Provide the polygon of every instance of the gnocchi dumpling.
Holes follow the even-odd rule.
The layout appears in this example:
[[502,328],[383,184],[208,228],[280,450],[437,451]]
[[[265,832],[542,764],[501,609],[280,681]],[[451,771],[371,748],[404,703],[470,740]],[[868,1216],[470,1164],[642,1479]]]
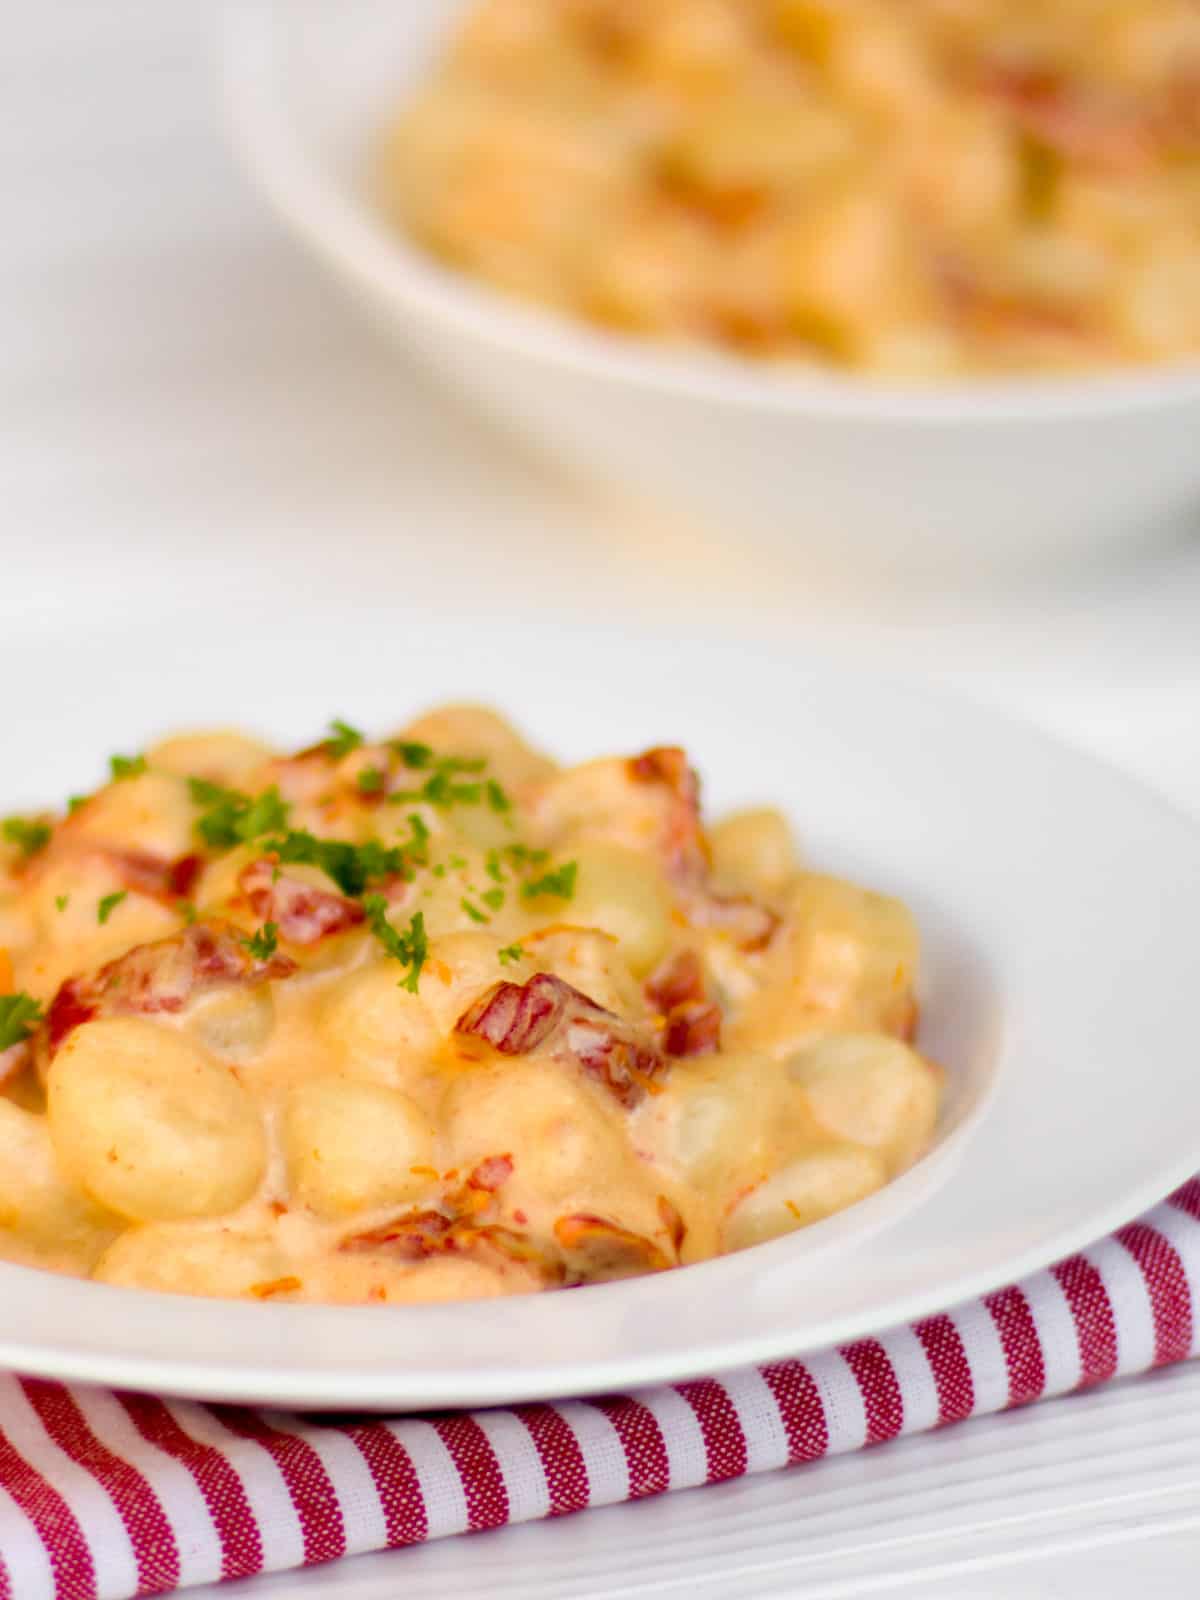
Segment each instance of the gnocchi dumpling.
[[940,1084],[938,1070],[902,1042],[877,1034],[836,1034],[814,1040],[793,1058],[787,1068],[791,1080],[800,1088],[816,1123],[831,1137],[848,1140],[878,1152],[890,1174],[905,1169],[923,1152],[932,1137],[938,1112]]
[[104,1208],[67,1180],[55,1158],[47,1119],[0,1097],[0,1237],[9,1243],[16,1258],[69,1271],[87,1271],[123,1226],[123,1220]]
[[243,1231],[230,1227],[193,1228],[179,1223],[146,1223],[125,1230],[99,1259],[92,1274],[96,1280],[113,1285],[204,1296],[269,1298],[294,1292],[301,1284],[288,1257],[268,1234]]
[[823,1219],[849,1207],[882,1187],[888,1175],[883,1161],[876,1152],[848,1143],[822,1145],[794,1158],[751,1191],[734,1209],[725,1228],[725,1248],[740,1249],[771,1239]]
[[93,1020],[74,1030],[58,1052],[48,1078],[48,1106],[51,1132],[60,1165],[89,1195],[118,1214],[137,1222],[221,1216],[238,1209],[257,1189],[265,1169],[267,1145],[258,1108],[230,1069],[185,1035],[140,1017]]
[[438,1154],[434,1127],[418,1105],[405,1094],[382,1085],[330,1076],[310,1079],[295,1086],[286,1101],[282,1121],[282,1135],[292,1195],[323,1218],[338,1219],[364,1211],[402,1205],[437,1193],[439,1174],[434,1165]]

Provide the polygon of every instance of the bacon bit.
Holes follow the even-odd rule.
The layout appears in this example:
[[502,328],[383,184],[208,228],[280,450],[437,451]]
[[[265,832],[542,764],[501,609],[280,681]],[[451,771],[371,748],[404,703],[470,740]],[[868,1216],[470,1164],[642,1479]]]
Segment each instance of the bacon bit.
[[518,1208],[513,1211],[514,1221],[523,1226],[527,1224],[528,1220],[527,1214],[522,1209]]
[[686,1226],[679,1211],[667,1197],[660,1194],[656,1202],[660,1217],[671,1241],[677,1258],[686,1235]]
[[747,953],[760,952],[770,943],[782,921],[774,911],[748,896],[731,896],[705,892],[688,905],[694,925],[712,928],[728,935],[737,947]]
[[513,1158],[508,1153],[489,1157],[478,1163],[469,1175],[466,1181],[468,1188],[481,1190],[491,1194],[495,1194],[512,1175],[514,1168]]
[[629,775],[637,782],[664,786],[670,798],[662,843],[668,869],[681,881],[699,881],[709,870],[709,852],[700,825],[700,789],[698,776],[690,766],[684,749],[673,746],[663,746],[650,749],[628,761]]
[[506,981],[498,983],[463,1013],[454,1027],[456,1032],[483,1037],[501,1053],[512,1055],[530,1053],[549,1038],[561,1022],[571,987],[549,974],[540,974],[520,985]]
[[671,956],[650,975],[645,984],[645,993],[650,1004],[665,1017],[678,1006],[689,1002],[703,1000],[706,996],[705,974],[699,954],[694,949],[684,949]]
[[689,1002],[676,1008],[667,1019],[662,1046],[667,1054],[674,1057],[693,1057],[719,1051],[723,1017],[720,1009],[715,1003]]
[[703,966],[698,953],[690,949],[679,952],[656,970],[646,984],[647,999],[662,1012],[663,1048],[668,1056],[687,1057],[719,1051],[723,1017],[719,1007],[708,1000]]
[[437,1210],[427,1209],[412,1213],[369,1231],[343,1239],[337,1248],[344,1253],[365,1253],[382,1250],[399,1255],[403,1260],[416,1261],[428,1258],[444,1247],[443,1239],[453,1225],[450,1217]]
[[336,893],[320,889],[280,871],[276,856],[265,856],[248,865],[239,875],[238,884],[251,909],[261,920],[275,923],[284,939],[294,944],[311,945],[330,935],[340,933],[363,922],[366,915],[361,905]]
[[505,981],[495,985],[459,1018],[454,1032],[480,1036],[504,1055],[526,1054],[540,1047],[548,1047],[556,1060],[569,1060],[603,1083],[623,1106],[634,1107],[665,1066],[664,1059],[642,1029],[606,1010],[559,977],[542,972],[521,985]]
[[252,985],[293,975],[298,966],[290,957],[277,953],[264,961],[252,956],[232,929],[217,923],[198,923],[160,940],[136,946],[90,975],[67,979],[56,993],[39,1034],[51,1057],[73,1029],[99,1016],[179,1012],[197,994],[234,984]]
[[579,1281],[608,1279],[667,1269],[676,1264],[650,1239],[591,1214],[576,1214],[559,1218],[554,1225],[554,1236],[561,1248],[570,1255],[582,1258],[577,1267]]

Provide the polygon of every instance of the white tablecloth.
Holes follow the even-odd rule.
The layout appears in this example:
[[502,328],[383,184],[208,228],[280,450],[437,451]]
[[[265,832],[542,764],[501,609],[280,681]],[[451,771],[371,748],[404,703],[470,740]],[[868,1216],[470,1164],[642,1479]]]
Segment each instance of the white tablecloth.
[[[916,668],[1030,717],[1106,754],[1200,814],[1200,544],[1149,551],[1138,563],[1001,593],[854,596],[815,586],[795,567],[709,542],[653,513],[616,506],[512,447],[408,370],[266,217],[224,148],[217,75],[218,20],[201,0],[56,0],[7,15],[0,67],[4,224],[0,234],[0,464],[5,507],[0,622],[10,642],[64,628],[102,635],[129,617],[179,618],[180,626],[203,627],[219,606],[268,616],[276,609],[445,607],[471,611],[529,607],[666,628],[801,638],[879,666]],[[257,1582],[248,1592],[265,1600],[390,1596],[401,1579],[412,1600],[488,1581],[490,1593],[517,1597],[657,1594],[854,1596],[881,1591],[933,1597],[1179,1595],[1191,1587],[1200,1546],[1195,1426],[1200,1417],[1200,1372],[1167,1372],[1136,1390],[1106,1391],[793,1473],[360,1563],[355,1569]],[[668,1541],[681,1552],[670,1576],[604,1577],[603,1549],[623,1540]],[[851,1508],[872,1504],[869,1529]]]

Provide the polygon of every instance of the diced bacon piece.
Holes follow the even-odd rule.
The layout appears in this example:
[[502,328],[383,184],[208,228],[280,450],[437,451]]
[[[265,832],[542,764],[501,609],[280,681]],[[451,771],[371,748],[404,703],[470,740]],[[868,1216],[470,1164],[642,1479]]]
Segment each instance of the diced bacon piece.
[[504,1055],[526,1054],[545,1047],[556,1059],[571,1061],[604,1084],[626,1108],[637,1104],[666,1063],[645,1029],[608,1011],[562,979],[544,972],[519,985],[505,981],[494,986],[460,1017],[454,1028],[457,1033],[483,1038]]
[[561,980],[549,974],[539,974],[522,984],[500,981],[462,1014],[455,1025],[456,1032],[482,1037],[502,1054],[528,1054],[545,1042],[561,1023],[567,999],[578,992]]
[[297,970],[296,962],[279,952],[264,960],[252,956],[234,930],[223,925],[198,923],[167,938],[137,946],[90,975],[65,980],[51,1003],[43,1027],[48,1052],[52,1056],[67,1035],[82,1023],[105,1016],[180,1012],[194,996],[229,985],[258,983],[289,976]]
[[663,1018],[662,1048],[669,1057],[686,1057],[719,1051],[723,1017],[719,1007],[708,999],[704,971],[699,955],[693,950],[684,950],[677,953],[652,974],[646,985],[647,998]]
[[674,1057],[689,1057],[713,1053],[720,1049],[722,1014],[717,1004],[694,1001],[676,1007],[668,1016],[663,1038],[663,1047],[667,1055]]
[[494,1194],[511,1178],[514,1168],[512,1157],[506,1153],[486,1158],[475,1166],[466,1181],[468,1188]]
[[664,1017],[679,1006],[689,1002],[704,1000],[706,993],[705,977],[701,960],[696,950],[686,949],[677,952],[656,969],[646,981],[645,990],[648,1001]]
[[559,1218],[554,1225],[555,1240],[568,1256],[574,1258],[572,1265],[578,1281],[609,1279],[667,1269],[676,1264],[654,1241],[594,1215],[577,1214]]
[[775,912],[749,896],[728,896],[705,892],[689,902],[687,909],[693,925],[712,928],[724,933],[742,950],[748,953],[760,951],[768,945],[780,925],[781,919]]
[[658,785],[669,798],[665,816],[662,846],[668,869],[681,880],[696,879],[707,873],[709,862],[708,850],[700,824],[700,789],[698,776],[690,766],[685,752],[681,747],[663,746],[650,749],[628,761],[628,773],[637,783]]
[[343,1239],[339,1246],[340,1251],[348,1253],[364,1253],[384,1250],[408,1261],[420,1261],[447,1248],[447,1237],[454,1219],[439,1210],[427,1209],[403,1216],[372,1230]]
[[188,898],[203,868],[203,858],[197,854],[189,854],[171,860],[147,851],[94,844],[90,841],[75,842],[68,839],[64,845],[75,854],[105,862],[127,890],[169,905]]
[[275,860],[269,856],[258,859],[244,869],[237,880],[253,912],[263,920],[275,923],[281,936],[289,942],[304,945],[313,944],[330,935],[343,932],[364,922],[365,914],[361,905],[334,892],[320,889],[280,871]]

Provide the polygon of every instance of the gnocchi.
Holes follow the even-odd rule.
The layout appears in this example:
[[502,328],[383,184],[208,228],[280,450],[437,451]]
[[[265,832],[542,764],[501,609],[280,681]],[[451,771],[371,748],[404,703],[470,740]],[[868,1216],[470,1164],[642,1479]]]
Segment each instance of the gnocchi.
[[1200,13],[1192,0],[670,0],[637,6],[618,0],[479,0],[438,64],[380,142],[375,186],[385,216],[446,265],[509,293],[618,332],[666,342],[717,346],[742,357],[835,365],[886,379],[938,380],[978,372],[1087,370],[1200,356]]
[[66,814],[14,820],[0,875],[0,1258],[127,1287],[245,1299],[394,1304],[515,1294],[669,1269],[775,1237],[854,1204],[917,1160],[935,1136],[943,1076],[915,1047],[918,932],[902,903],[801,866],[788,821],[760,807],[705,826],[698,780],[681,748],[666,746],[560,769],[492,711],[449,705],[375,741],[343,722],[299,754],[281,754],[236,733],[182,735],[113,764],[112,780]]

